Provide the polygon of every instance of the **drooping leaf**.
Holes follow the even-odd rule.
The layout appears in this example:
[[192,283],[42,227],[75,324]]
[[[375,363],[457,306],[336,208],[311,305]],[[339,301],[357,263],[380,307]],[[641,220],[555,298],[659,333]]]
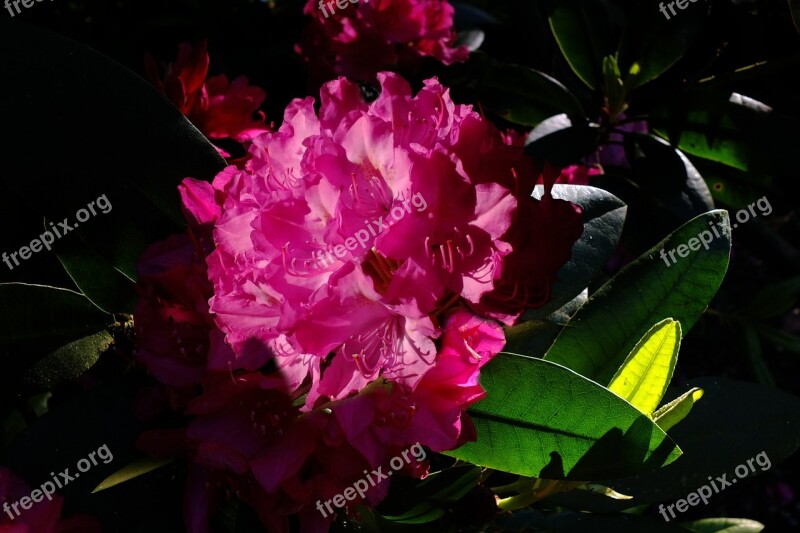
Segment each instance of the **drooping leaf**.
[[74,341],[56,350],[43,358],[26,371],[22,378],[26,387],[36,391],[43,391],[52,390],[57,386],[78,377],[95,364],[99,358],[109,347],[113,341],[113,337],[106,331],[102,331],[96,334]]
[[666,432],[668,431],[687,416],[690,412],[695,403],[701,399],[704,393],[702,389],[695,387],[661,407],[653,414],[654,421]]
[[[731,231],[727,212],[716,210],[700,216],[687,223],[622,270],[611,280],[593,295],[571,320],[546,355],[546,359],[572,369],[581,374],[600,383],[608,383],[637,342],[653,324],[671,316],[680,322],[684,335],[690,330],[705,309],[720,285],[727,269],[731,244]],[[679,248],[686,257],[675,255],[676,261],[673,265],[668,253]],[[701,233],[706,239],[708,249],[698,243]],[[698,245],[698,251],[689,249],[689,242]]]
[[652,414],[660,403],[671,380],[677,360],[681,339],[681,324],[668,317],[652,327],[637,344],[610,382],[609,389],[629,402],[640,411],[648,415]]
[[603,477],[623,477],[630,473],[656,469],[675,460],[680,454],[680,450],[671,439],[646,416],[608,390],[568,369],[540,359],[504,353],[494,359],[482,370],[481,381],[488,396],[469,410],[477,431],[478,439],[446,454],[472,463],[521,475],[548,479],[591,480]]
[[115,472],[106,478],[92,490],[93,494],[113,487],[143,475],[174,462],[172,458],[164,459],[146,457],[133,462]]

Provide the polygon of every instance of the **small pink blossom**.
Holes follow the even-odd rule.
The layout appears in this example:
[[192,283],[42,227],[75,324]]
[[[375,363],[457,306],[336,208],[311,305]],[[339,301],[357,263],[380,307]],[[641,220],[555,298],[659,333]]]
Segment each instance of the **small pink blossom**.
[[379,71],[396,67],[412,68],[424,57],[431,57],[447,65],[465,61],[469,56],[468,48],[455,45],[456,37],[453,27],[454,7],[446,0],[375,0],[357,3],[350,2],[344,9],[339,9],[336,2],[324,0],[321,8],[319,0],[308,0],[303,12],[312,17],[303,40],[296,48],[318,78],[325,80],[340,76],[367,81],[373,80]]

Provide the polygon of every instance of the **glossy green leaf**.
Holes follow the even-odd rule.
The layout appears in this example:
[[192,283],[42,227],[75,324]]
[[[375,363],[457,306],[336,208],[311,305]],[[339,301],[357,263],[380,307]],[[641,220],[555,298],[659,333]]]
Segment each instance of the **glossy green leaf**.
[[665,141],[654,136],[632,133],[624,136],[626,154],[631,164],[631,176],[634,182],[659,205],[673,213],[680,222],[687,221],[714,208],[714,202],[708,186],[703,177],[685,155],[672,147]]
[[[684,335],[688,332],[703,312],[721,284],[727,269],[731,244],[731,231],[727,212],[718,210],[699,216],[687,223],[622,270],[592,296],[567,325],[546,355],[546,359],[564,366],[600,383],[608,383],[638,341],[653,324],[670,317],[680,322]],[[690,239],[693,245],[700,234],[711,237],[707,251],[701,245],[696,252],[689,249]],[[676,263],[670,262],[668,252],[679,247],[689,255],[681,257],[675,252]],[[712,226],[717,230],[718,237],[713,233]]]
[[661,407],[653,414],[653,419],[663,431],[667,432],[678,423],[687,417],[695,403],[701,399],[704,393],[702,389],[695,387]]
[[147,457],[136,461],[122,468],[106,478],[93,489],[92,493],[96,493],[113,487],[153,471],[174,462],[173,458],[163,459],[159,459]]
[[768,106],[752,98],[736,93],[728,94],[705,91],[687,95],[683,101],[673,102],[655,109],[651,115],[651,127],[661,136],[687,154],[750,173],[785,171],[792,172],[794,161],[792,157],[794,124]]
[[676,16],[668,10],[669,2],[664,2],[665,15],[656,4],[649,2],[639,2],[631,20],[627,25],[619,45],[618,58],[627,87],[635,88],[655,79],[672,67],[689,49],[699,36],[707,17],[710,5],[702,2],[690,3],[684,11],[675,6]]
[[479,85],[480,100],[508,121],[525,126],[535,126],[547,118],[562,113],[580,119],[585,117],[584,111],[575,96],[561,83],[548,75],[528,67],[517,65],[499,65],[488,69]]
[[581,0],[559,0],[554,6],[549,18],[550,27],[563,55],[576,75],[590,88],[599,89],[602,85],[602,68],[603,58],[614,51],[615,41],[611,31],[610,17],[605,2],[588,2]]
[[571,119],[567,114],[559,114],[544,120],[531,131],[526,142],[526,152],[535,159],[542,162],[548,161],[557,167],[563,168],[576,163],[596,149],[599,139],[599,127],[595,124],[583,120]]
[[52,287],[19,283],[0,284],[0,354],[4,368],[4,374],[8,377],[10,369],[20,369],[30,365],[48,353],[65,344],[103,330],[113,322],[112,317],[100,311],[84,296],[74,291]]
[[680,323],[668,318],[654,325],[640,340],[610,382],[608,389],[629,402],[641,412],[651,416],[661,401],[671,380],[677,360],[681,341],[681,330]]
[[[613,195],[601,189],[589,186],[563,185],[554,185],[552,193],[555,198],[569,201],[581,207],[584,230],[578,241],[573,245],[571,258],[558,272],[556,281],[551,288],[551,297],[547,304],[525,314],[530,318],[545,318],[575,298],[594,280],[616,250],[627,215],[627,206]],[[534,192],[533,196],[539,200],[544,190],[540,185]]]
[[99,358],[110,346],[114,339],[106,330],[98,333],[72,342],[56,350],[43,358],[26,371],[22,378],[22,380],[28,388],[38,391],[52,390],[60,384],[77,378],[96,363]]
[[[655,502],[672,503],[708,483],[708,477],[727,475],[729,480],[735,476],[735,467],[752,461],[756,476],[772,469],[797,451],[800,446],[800,399],[783,391],[748,382],[712,377],[689,380],[688,388],[700,387],[704,392],[703,399],[695,404],[690,415],[670,430],[670,436],[680,444],[683,454],[679,460],[659,470],[636,475],[630,478],[596,482],[612,487],[619,492],[633,496],[631,500],[619,501],[577,491],[568,494],[552,496],[550,501],[555,505],[564,505],[577,509],[595,512],[611,512]],[[719,503],[725,496],[722,492],[711,497],[710,504]],[[742,479],[739,484],[748,482]]]
[[725,518],[710,518],[681,523],[680,526],[694,533],[758,533],[762,531],[765,526],[759,522],[748,519],[723,517]]
[[675,460],[680,454],[680,450],[671,439],[646,416],[607,389],[561,366],[539,359],[503,353],[482,369],[481,382],[488,396],[468,411],[477,429],[477,442],[471,442],[446,454],[472,463],[520,475],[550,479],[591,480],[603,477],[624,477],[632,473],[656,469]]
[[773,191],[771,187],[774,181],[770,175],[759,173],[752,173],[732,168],[721,164],[694,158],[697,169],[702,169],[702,175],[715,202],[732,209],[742,209]]

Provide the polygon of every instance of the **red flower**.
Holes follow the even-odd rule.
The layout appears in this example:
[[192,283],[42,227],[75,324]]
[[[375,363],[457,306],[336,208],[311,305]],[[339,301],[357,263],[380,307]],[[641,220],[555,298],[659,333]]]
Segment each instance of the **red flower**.
[[[203,42],[194,49],[187,43],[180,44],[177,62],[169,65],[162,80],[154,60],[150,56],[146,56],[146,71],[148,79],[173,102],[184,115],[203,133],[211,139],[223,139],[230,138],[242,143],[248,143],[259,134],[269,130],[265,124],[265,115],[258,110],[266,97],[265,91],[258,87],[249,85],[247,76],[239,76],[230,83],[226,75],[219,75],[207,79],[209,64],[206,42]],[[258,120],[252,118],[257,111],[259,116]]]

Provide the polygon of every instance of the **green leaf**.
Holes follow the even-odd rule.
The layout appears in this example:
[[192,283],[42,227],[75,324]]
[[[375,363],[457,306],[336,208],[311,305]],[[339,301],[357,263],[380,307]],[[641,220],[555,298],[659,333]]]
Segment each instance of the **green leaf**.
[[764,529],[764,525],[754,520],[738,518],[726,518],[710,518],[681,523],[680,526],[695,533],[759,533]]
[[548,75],[528,67],[517,65],[501,65],[491,67],[487,70],[478,87],[481,100],[490,108],[507,120],[517,124],[534,127],[549,117],[562,113],[580,119],[585,118],[585,113],[575,96],[561,83]]
[[714,202],[708,186],[703,177],[685,155],[672,147],[665,141],[654,136],[635,133],[625,134],[624,140],[626,155],[631,163],[632,177],[635,182],[644,192],[648,193],[657,204],[672,212],[682,223],[714,208]]
[[482,371],[481,382],[487,393],[487,397],[468,411],[477,429],[477,442],[472,442],[446,454],[475,464],[525,476],[550,479],[591,480],[601,477],[624,477],[632,473],[656,469],[675,460],[681,451],[670,438],[647,417],[610,391],[570,370],[540,359],[505,353],[492,360]]
[[109,348],[113,341],[113,337],[106,331],[101,332],[72,342],[60,348],[43,358],[26,371],[22,378],[22,380],[28,388],[38,391],[52,390],[60,384],[77,378],[94,365],[102,354]]
[[[636,475],[630,478],[596,482],[612,487],[619,492],[633,496],[632,500],[621,502],[586,493],[551,496],[552,504],[593,512],[611,512],[656,502],[672,502],[708,483],[708,477],[727,475],[729,480],[735,477],[735,467],[752,462],[756,475],[774,468],[800,448],[800,399],[783,391],[748,382],[713,377],[689,380],[689,388],[699,387],[704,390],[703,400],[695,405],[690,416],[670,430],[670,436],[681,445],[683,454],[679,460],[659,470]],[[724,500],[726,493],[722,492],[711,497],[711,505]],[[743,478],[738,483],[747,483]]]
[[699,91],[686,96],[684,100],[673,102],[655,109],[651,115],[651,127],[674,146],[690,155],[725,165],[749,173],[789,171],[794,168],[794,160],[791,156],[794,145],[794,124],[776,113],[769,106],[739,93],[723,94],[706,91]]
[[564,168],[579,161],[585,156],[591,153],[597,146],[599,138],[599,127],[595,124],[580,120],[572,120],[567,114],[559,114],[544,120],[531,131],[526,142],[526,152],[535,159],[542,162],[548,161],[558,168]]
[[132,313],[136,296],[132,280],[119,271],[104,257],[94,249],[76,236],[71,238],[59,240],[55,248],[56,255],[69,275],[84,295],[99,309],[108,313]]
[[[597,291],[569,322],[544,358],[567,367],[599,383],[608,383],[638,341],[653,324],[671,316],[681,323],[683,334],[687,334],[703,312],[721,284],[727,268],[731,244],[731,231],[727,212],[718,210],[696,217],[619,272],[616,276]],[[702,246],[696,251],[688,250],[688,243],[706,230],[712,239],[705,251]],[[689,254],[685,259],[675,254],[676,262],[667,266],[663,256],[682,245]],[[710,224],[717,230],[719,238],[712,232]]]
[[559,0],[550,14],[549,23],[554,36],[563,55],[576,75],[591,89],[599,89],[602,85],[602,59],[614,51],[615,41],[611,31],[610,17],[605,2],[588,2],[581,0]]
[[699,36],[709,11],[709,7],[700,3],[692,3],[686,10],[677,10],[677,17],[673,17],[667,8],[669,19],[660,11],[658,6],[650,2],[639,2],[631,21],[627,25],[619,45],[618,56],[619,62],[627,87],[635,88],[655,79],[672,67],[689,49]]
[[[564,185],[554,185],[552,193],[555,198],[569,201],[581,207],[584,230],[580,238],[573,246],[571,258],[558,272],[556,281],[551,288],[551,297],[547,304],[525,314],[530,318],[545,318],[578,296],[595,278],[615,252],[622,232],[627,213],[627,206],[613,195],[601,189],[588,186]],[[544,189],[539,185],[532,195],[540,200]]]
[[651,416],[661,401],[672,377],[677,360],[681,341],[681,330],[680,323],[668,318],[654,325],[637,344],[611,381],[607,388],[629,402],[641,412]]
[[622,83],[619,67],[614,56],[606,56],[603,60],[603,65],[604,93],[610,116],[615,120],[619,115],[625,111],[627,107],[626,98],[626,88]]
[[704,393],[702,389],[695,387],[660,408],[653,414],[653,418],[656,423],[663,430],[667,432],[688,415],[695,403],[701,399]]
[[108,489],[143,475],[167,465],[175,461],[175,458],[160,459],[148,457],[136,461],[126,466],[109,476],[96,486],[92,492],[95,493]]
[[746,208],[749,204],[754,203],[772,191],[773,179],[771,175],[762,173],[754,173],[743,171],[718,163],[694,157],[694,163],[698,170],[702,172],[703,178],[707,184],[712,196],[717,203],[733,209],[739,209]]
[[[0,355],[3,359],[4,373],[8,372],[8,367],[20,369],[30,365],[49,352],[67,343],[105,329],[113,322],[112,317],[100,311],[84,296],[74,291],[52,287],[19,283],[0,284]],[[20,357],[25,353],[29,357]]]

